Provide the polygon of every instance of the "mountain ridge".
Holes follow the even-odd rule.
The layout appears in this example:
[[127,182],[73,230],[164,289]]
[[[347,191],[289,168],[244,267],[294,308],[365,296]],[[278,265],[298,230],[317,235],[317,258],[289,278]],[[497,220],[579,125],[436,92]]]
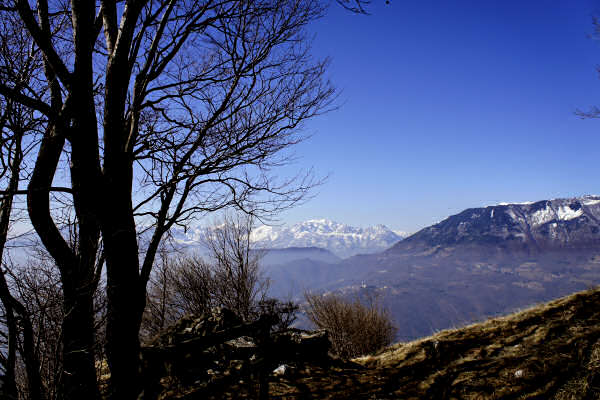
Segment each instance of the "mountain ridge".
[[470,208],[449,217],[438,223],[425,228],[408,237],[388,250],[392,252],[413,247],[419,244],[427,246],[451,246],[471,244],[488,245],[498,245],[509,250],[539,251],[550,248],[575,248],[600,246],[600,196],[587,195],[580,197],[546,200],[523,203],[502,203],[498,205],[478,208]]
[[262,225],[256,228],[251,235],[251,240],[255,246],[261,248],[280,249],[294,247],[318,247],[326,249],[342,259],[358,254],[367,253],[373,253],[384,250],[402,239],[401,235],[381,224],[364,228],[356,227],[326,219],[312,219],[289,226],[282,227]]
[[[321,248],[329,251],[341,259],[358,254],[373,253],[385,250],[403,238],[402,231],[394,231],[381,224],[363,228],[340,223],[326,219],[312,219],[289,226],[276,226],[262,225],[254,228],[251,233],[250,239],[255,249],[275,250],[290,248]],[[177,244],[186,247],[201,247],[207,227],[198,226],[185,229],[175,229],[170,232]]]

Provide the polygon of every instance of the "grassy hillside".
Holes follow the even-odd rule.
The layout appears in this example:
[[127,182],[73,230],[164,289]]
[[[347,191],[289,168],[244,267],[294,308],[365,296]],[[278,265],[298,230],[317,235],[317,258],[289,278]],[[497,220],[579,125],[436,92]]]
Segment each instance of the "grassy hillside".
[[[282,377],[271,377],[270,399],[480,399],[600,399],[600,290],[596,289],[579,293],[505,317],[490,320],[460,329],[443,331],[431,337],[408,343],[397,344],[379,354],[332,366],[307,366]],[[248,396],[249,387],[241,385],[228,388],[227,393],[220,393],[214,398],[240,398]],[[195,398],[193,391],[183,398]]]

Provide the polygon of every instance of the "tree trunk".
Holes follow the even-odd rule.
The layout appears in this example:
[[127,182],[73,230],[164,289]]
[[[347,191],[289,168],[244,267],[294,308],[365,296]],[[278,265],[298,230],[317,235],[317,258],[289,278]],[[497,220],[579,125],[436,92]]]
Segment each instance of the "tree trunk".
[[15,315],[9,298],[10,294],[3,271],[0,271],[0,299],[5,310],[6,318],[6,323],[8,331],[7,356],[5,368],[4,383],[1,394],[17,399],[17,390],[15,376],[16,359],[17,337],[18,332],[16,316]]
[[69,140],[71,145],[71,184],[73,191],[73,203],[77,218],[77,249],[74,253],[75,263],[61,270],[61,277],[63,285],[65,315],[63,323],[63,361],[64,365],[63,382],[65,399],[99,398],[99,392],[97,387],[94,354],[95,338],[93,294],[96,289],[94,275],[100,231],[99,204],[99,195],[102,191],[102,181],[97,130],[97,122],[94,98],[93,49],[97,34],[89,27],[94,24],[96,11],[95,2],[71,1],[71,21],[73,26],[74,60],[72,76],[74,84],[69,89],[73,100]]
[[96,382],[95,360],[93,351],[95,342],[94,332],[93,297],[94,288],[92,287],[94,267],[84,264],[73,252],[54,223],[50,211],[49,191],[64,143],[64,137],[51,128],[43,138],[34,170],[29,184],[27,200],[30,219],[43,244],[55,261],[60,271],[63,288],[63,304],[65,315],[62,328],[63,342],[63,355],[62,398],[67,399],[93,399],[100,398]]
[[[40,374],[40,362],[34,346],[35,339],[30,316],[23,304],[13,297],[8,286],[3,270],[0,274],[0,299],[4,306],[6,314],[8,331],[8,357],[6,371],[6,388],[4,395],[18,397],[15,378],[16,356],[18,329],[16,313],[20,316],[21,326],[23,334],[23,352],[22,356],[26,370],[29,396],[30,400],[42,400],[46,398]],[[14,192],[18,189],[21,171],[23,130],[14,130],[15,156],[9,163],[11,173],[7,189],[8,193],[0,207],[0,264],[3,264],[4,249],[7,241],[14,196]]]
[[[105,203],[110,202],[111,206],[102,208],[102,234],[107,270],[107,334],[106,353],[111,374],[110,389],[110,397],[115,400],[136,398],[142,389],[140,377],[140,351],[139,332],[143,310],[145,306],[145,286],[140,278],[140,263],[136,229],[132,201],[133,167],[132,155],[127,152],[126,147],[128,132],[125,128],[123,113],[130,75],[127,54],[126,42],[131,40],[131,26],[119,33],[119,42],[123,46],[115,49],[107,68],[106,77],[104,120],[104,157]],[[134,6],[129,10],[133,15],[141,11]]]
[[63,332],[63,361],[62,390],[61,397],[65,399],[99,399],[96,376],[94,350],[95,338],[93,291],[84,288],[72,294],[65,290],[63,305],[64,309]]
[[107,337],[106,350],[109,367],[111,372],[110,393],[112,399],[135,399],[141,390],[139,353],[140,349],[139,336],[139,329],[141,321],[140,298],[143,294],[139,288],[139,278],[136,269],[132,268],[137,266],[137,257],[133,260],[132,254],[127,255],[131,248],[125,243],[119,243],[118,234],[114,244],[108,251],[108,242],[106,250],[108,276],[107,285],[108,306],[107,323]]
[[103,228],[104,251],[106,256],[107,274],[107,295],[108,301],[106,353],[111,374],[110,395],[111,399],[136,399],[141,390],[140,371],[140,353],[139,330],[143,311],[145,304],[145,288],[140,283],[138,249],[136,232],[131,210],[131,198],[126,195],[118,196],[118,189],[111,190],[107,191],[112,195],[113,207],[111,213],[105,216]]

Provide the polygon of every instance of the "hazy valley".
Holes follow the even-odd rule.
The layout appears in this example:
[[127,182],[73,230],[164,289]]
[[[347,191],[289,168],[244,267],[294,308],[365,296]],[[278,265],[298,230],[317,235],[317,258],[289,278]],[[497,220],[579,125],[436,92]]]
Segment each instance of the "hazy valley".
[[504,204],[466,210],[418,232],[382,251],[340,260],[329,250],[312,247],[268,250],[262,266],[272,282],[271,293],[279,297],[300,299],[304,291],[339,291],[350,295],[376,293],[391,311],[399,330],[398,339],[407,340],[427,335],[442,329],[462,325],[572,293],[600,283],[600,196],[586,196],[580,198],[547,200],[521,204]]

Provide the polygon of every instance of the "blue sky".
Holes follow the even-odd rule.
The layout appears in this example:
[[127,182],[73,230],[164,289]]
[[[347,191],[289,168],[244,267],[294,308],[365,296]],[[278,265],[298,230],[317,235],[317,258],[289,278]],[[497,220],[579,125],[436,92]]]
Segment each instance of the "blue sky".
[[307,123],[306,130],[313,137],[296,147],[295,152],[300,158],[293,168],[314,167],[319,175],[331,175],[326,183],[316,190],[314,199],[281,215],[282,222],[292,223],[312,218],[327,218],[358,226],[382,223],[396,229],[415,231],[469,207],[478,207],[505,201],[522,201],[600,193],[600,120],[581,120],[573,111],[600,104],[600,80],[596,69],[600,62],[600,41],[589,38],[593,30],[592,17],[600,14],[600,1],[392,1],[387,7],[384,0],[372,0],[369,16],[354,15],[332,5],[327,16],[312,25],[315,56],[332,58],[329,77],[341,91],[340,109]]

